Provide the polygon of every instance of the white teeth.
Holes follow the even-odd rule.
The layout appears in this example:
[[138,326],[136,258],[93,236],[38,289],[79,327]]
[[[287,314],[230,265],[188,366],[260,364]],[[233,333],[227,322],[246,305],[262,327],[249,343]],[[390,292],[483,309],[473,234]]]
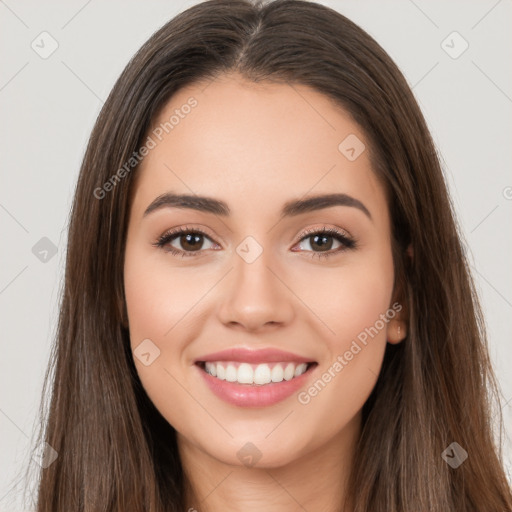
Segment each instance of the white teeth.
[[260,385],[267,384],[271,382],[271,370],[267,364],[261,364],[256,367],[254,374],[254,383]]
[[237,379],[237,370],[235,366],[231,364],[227,366],[225,376],[225,380],[229,382],[235,382]]
[[302,363],[295,368],[294,376],[297,377],[304,373],[305,372],[307,368],[307,364],[303,363]]
[[205,365],[205,369],[210,375],[215,376],[217,375],[217,371],[216,364],[211,362],[206,362]]
[[278,383],[284,380],[288,381],[305,373],[308,367],[306,363],[297,364],[293,363],[277,363],[252,365],[248,363],[220,362],[205,362],[204,368],[207,373],[221,380],[225,380],[229,382],[237,382],[241,384],[249,384],[264,385],[272,382]]
[[220,379],[221,380],[225,380],[226,372],[224,368],[221,364],[217,363],[216,366],[216,377]]
[[271,374],[271,378],[272,382],[282,382],[282,381],[284,377],[284,371],[281,365],[276,365],[272,370]]
[[293,363],[289,363],[286,367],[284,371],[284,379],[288,381],[292,379],[294,376],[295,369],[295,365]]
[[237,381],[240,383],[247,384],[251,384],[255,381],[253,381],[254,373],[252,368],[250,364],[245,363],[241,363],[238,369],[237,377]]

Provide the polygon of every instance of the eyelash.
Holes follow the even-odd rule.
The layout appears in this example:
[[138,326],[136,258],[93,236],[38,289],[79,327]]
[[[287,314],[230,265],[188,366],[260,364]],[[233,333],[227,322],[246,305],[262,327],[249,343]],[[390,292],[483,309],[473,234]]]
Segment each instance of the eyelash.
[[[330,257],[350,249],[357,249],[357,240],[349,237],[340,231],[333,228],[324,227],[319,229],[318,228],[307,230],[296,243],[299,243],[308,238],[310,238],[314,235],[325,235],[333,237],[344,246],[335,250],[331,250],[326,252],[305,251],[312,252],[312,257],[317,257],[320,259]],[[166,232],[160,236],[156,242],[151,245],[170,253],[175,256],[186,257],[197,257],[196,252],[200,253],[201,251],[182,251],[169,246],[169,248],[164,247],[179,235],[186,234],[202,235],[211,240],[208,234],[201,230],[196,228],[189,228],[185,226]]]

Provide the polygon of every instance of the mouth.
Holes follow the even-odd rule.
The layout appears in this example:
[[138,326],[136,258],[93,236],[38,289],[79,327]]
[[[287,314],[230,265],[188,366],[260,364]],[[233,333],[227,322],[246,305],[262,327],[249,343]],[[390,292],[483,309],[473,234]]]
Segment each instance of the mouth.
[[312,379],[318,363],[304,356],[270,347],[255,350],[251,348],[235,346],[225,350],[200,356],[193,362],[199,373],[199,377],[206,385],[210,392],[229,404],[239,407],[267,407],[289,398]]
[[315,362],[274,362],[254,364],[248,362],[234,361],[197,361],[195,364],[205,373],[219,381],[224,381],[245,386],[270,386],[284,382],[295,380],[313,369],[318,364]]
[[272,406],[290,398],[314,379],[315,369],[319,364],[315,362],[307,362],[277,361],[272,363],[266,362],[250,363],[243,361],[210,360],[212,361],[196,361],[195,366],[199,373],[199,379],[205,383],[208,390],[223,401],[232,406],[247,408],[262,408]]

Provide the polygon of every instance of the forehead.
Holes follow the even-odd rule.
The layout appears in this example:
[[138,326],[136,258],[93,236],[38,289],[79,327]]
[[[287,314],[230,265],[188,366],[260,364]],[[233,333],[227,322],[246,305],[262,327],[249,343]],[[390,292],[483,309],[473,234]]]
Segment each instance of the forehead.
[[365,201],[369,211],[386,208],[384,192],[371,168],[366,137],[360,128],[344,110],[330,99],[317,91],[303,85],[265,82],[253,83],[237,75],[224,75],[212,81],[193,84],[178,91],[165,106],[154,121],[148,135],[155,143],[139,167],[135,184],[134,207],[142,210],[158,195],[168,191],[212,196],[226,201],[234,214],[258,214],[261,210],[277,212],[287,200],[311,194],[342,192]]

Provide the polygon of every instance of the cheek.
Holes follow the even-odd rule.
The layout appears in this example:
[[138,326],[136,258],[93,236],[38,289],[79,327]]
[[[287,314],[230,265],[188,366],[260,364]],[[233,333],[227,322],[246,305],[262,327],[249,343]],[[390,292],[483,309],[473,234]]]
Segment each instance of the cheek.
[[147,254],[139,254],[135,250],[127,253],[124,272],[125,280],[125,291],[132,347],[145,338],[164,340],[170,338],[181,326],[182,321],[187,322],[190,313],[200,297],[208,291],[208,282],[196,278],[192,268],[182,268],[178,271],[172,271],[165,264],[165,260],[154,258],[148,258]]
[[361,258],[359,263],[348,266],[346,271],[340,269],[336,279],[329,280],[317,295],[318,301],[317,306],[323,305],[321,319],[335,332],[323,337],[329,353],[319,370],[316,380],[312,381],[310,386],[302,390],[298,398],[312,430],[323,429],[325,436],[332,435],[350,420],[362,407],[373,389],[379,374],[386,346],[387,320],[394,316],[391,306],[394,276],[391,248],[383,244],[383,249]]
[[387,323],[383,324],[380,319],[390,306],[393,289],[394,274],[391,248],[383,242],[378,250],[366,251],[352,254],[337,267],[326,268],[310,266],[305,272],[295,272],[293,278],[294,290],[314,314],[317,322],[324,325],[321,329],[322,335],[332,358],[348,349],[352,341],[359,336],[364,339],[364,333],[375,326],[379,332],[372,331],[376,340],[385,341]]
[[385,337],[386,333],[385,324],[380,321],[381,315],[385,313],[390,306],[393,284],[393,268],[391,260],[387,266],[382,260],[373,265],[363,266],[352,268],[349,274],[345,276],[337,291],[331,290],[331,297],[338,297],[330,306],[329,311],[334,327],[335,332],[343,334],[341,341],[348,339],[364,338],[363,333],[375,326],[379,331],[378,335],[373,331],[375,337]]
[[[195,421],[196,416],[200,416],[201,412],[186,390],[190,387],[187,374],[182,360],[187,340],[196,333],[188,332],[193,315],[191,310],[201,296],[207,292],[207,284],[196,279],[192,284],[193,274],[183,270],[172,272],[164,263],[137,249],[127,247],[124,271],[125,294],[127,306],[131,347],[134,352],[134,361],[138,375],[145,390],[153,403],[170,424],[180,431]],[[136,354],[150,351],[151,362],[146,366]],[[143,351],[138,348],[144,340],[148,348]],[[147,345],[147,339],[151,340],[151,344]],[[159,354],[154,359],[152,354]]]

